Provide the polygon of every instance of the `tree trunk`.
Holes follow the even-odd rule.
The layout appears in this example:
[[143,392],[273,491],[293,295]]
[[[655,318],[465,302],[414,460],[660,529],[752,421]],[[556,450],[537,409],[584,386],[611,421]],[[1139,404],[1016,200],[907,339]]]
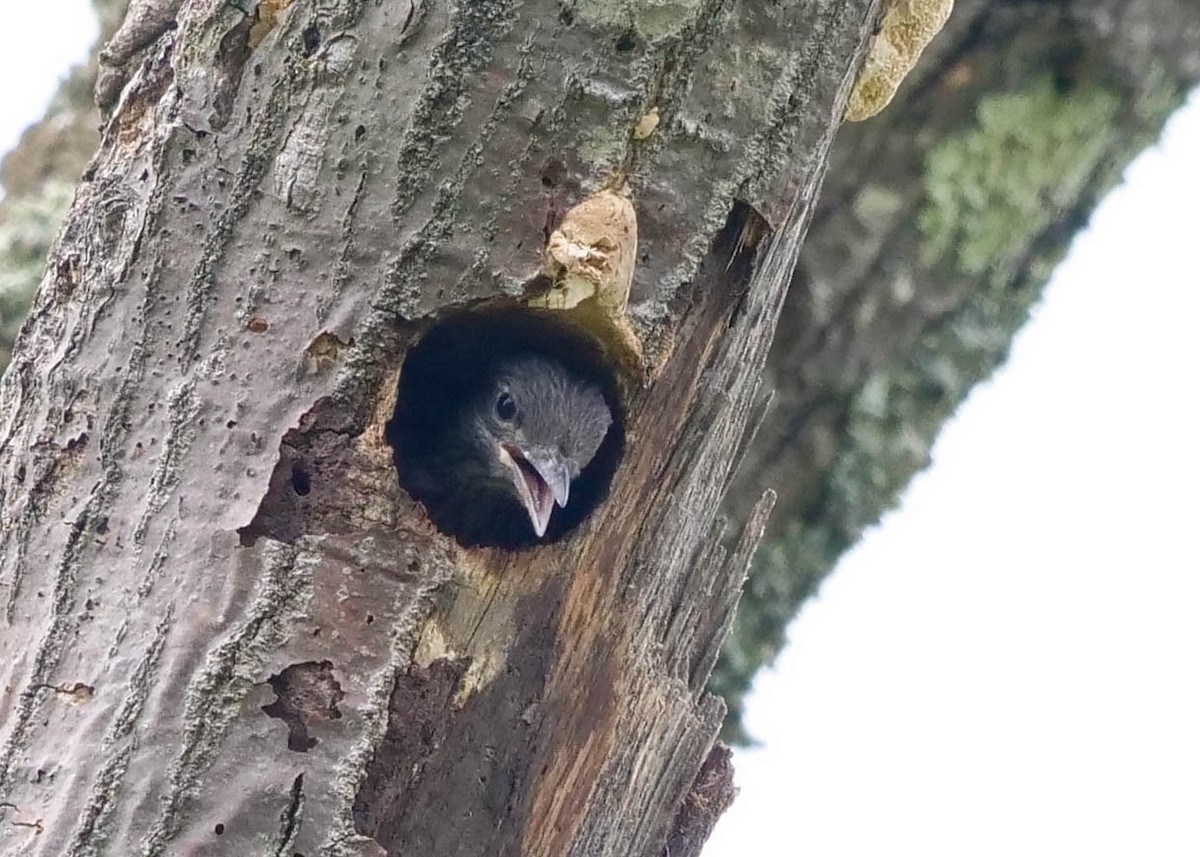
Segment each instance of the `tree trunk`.
[[[940,426],[973,384],[1002,361],[1009,341],[1040,294],[1053,263],[1123,166],[1159,132],[1164,118],[1200,76],[1200,43],[1191,35],[1200,23],[1200,6],[1183,0],[958,0],[953,14],[889,109],[868,123],[843,127],[833,151],[832,165],[780,322],[789,333],[773,345],[765,384],[776,391],[756,443],[752,444],[722,507],[739,530],[766,485],[781,494],[711,685],[730,704],[726,735],[738,739],[741,697],[757,670],[779,651],[788,622],[860,531],[888,509],[913,473],[921,468]],[[1085,104],[1120,104],[1105,134],[1100,158],[1090,148],[1084,161],[1097,165],[1082,182],[1068,171],[1046,184],[1047,173],[1006,169],[999,176],[1037,176],[1036,195],[1017,181],[1012,191],[1051,202],[992,247],[1013,288],[994,287],[989,278],[922,263],[912,228],[928,204],[926,166],[933,151],[979,136],[979,108],[1010,107],[1039,98],[1055,112],[1080,93]],[[43,268],[46,252],[83,163],[95,147],[93,92],[95,68],[78,69],[64,84],[46,119],[32,129],[0,166],[0,368]],[[1003,194],[984,197],[985,207],[968,215],[982,223],[1013,210]],[[125,0],[94,0],[107,35],[119,24]],[[1045,102],[1047,80],[1058,97]],[[1094,99],[1097,84],[1106,98]]]
[[[757,384],[847,93],[877,11],[869,0],[639,7],[618,13],[598,4],[260,3],[252,17],[230,4],[152,0],[136,5],[104,53],[98,95],[111,110],[0,389],[0,844],[5,854],[189,854],[646,855],[694,853],[730,796],[728,757],[712,747],[724,707],[703,691],[772,499],[759,500],[729,552],[716,513],[756,399]],[[623,181],[636,208],[639,245],[628,322],[645,347],[647,382],[622,381],[625,448],[607,497],[580,528],[558,542],[519,552],[463,548],[434,529],[400,486],[386,434],[405,352],[452,309],[470,307],[480,319],[539,289],[546,233],[588,193]]]

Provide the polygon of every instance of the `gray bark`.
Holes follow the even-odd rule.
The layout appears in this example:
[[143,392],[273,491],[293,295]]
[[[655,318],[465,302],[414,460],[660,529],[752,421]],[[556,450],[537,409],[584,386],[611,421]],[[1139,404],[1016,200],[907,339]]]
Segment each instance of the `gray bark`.
[[[106,52],[97,92],[110,112],[0,389],[0,848],[5,854],[327,854],[652,855],[695,851],[729,796],[727,763],[713,744],[724,706],[703,691],[772,499],[759,499],[730,551],[716,519],[850,83],[877,11],[868,0],[610,9],[604,5],[333,3],[288,7],[274,24],[222,3],[138,3]],[[639,220],[640,246],[630,313],[656,371],[653,383],[626,387],[626,449],[607,501],[567,540],[531,551],[465,550],[432,529],[399,485],[384,435],[405,350],[446,309],[516,298],[536,279],[547,223],[616,173],[626,175]],[[649,138],[630,133],[652,106],[663,121]]]

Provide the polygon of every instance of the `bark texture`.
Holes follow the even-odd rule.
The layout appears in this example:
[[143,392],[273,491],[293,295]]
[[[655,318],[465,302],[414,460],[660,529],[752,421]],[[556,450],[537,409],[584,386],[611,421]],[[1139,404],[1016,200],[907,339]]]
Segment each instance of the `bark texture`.
[[[727,760],[712,746],[725,710],[704,688],[774,496],[761,494],[728,550],[716,513],[753,413],[763,365],[851,80],[878,10],[867,0],[649,7],[543,3],[261,2],[253,14],[224,2],[137,2],[103,53],[97,91],[106,114],[98,153],[86,170],[0,390],[0,845],[3,854],[251,854],[658,855],[676,846],[694,851],[730,795]],[[630,320],[646,345],[655,381],[624,386],[626,449],[605,503],[568,539],[530,551],[465,550],[435,531],[399,486],[385,434],[405,350],[451,308],[507,308],[536,284],[545,236],[564,209],[619,174],[628,179],[641,233]],[[655,109],[661,122],[648,137],[642,118]]]
[[[1197,79],[1200,7],[1178,0],[1060,0],[1053,2],[959,0],[953,15],[891,107],[867,124],[844,126],[833,149],[834,164],[782,320],[788,336],[771,351],[769,387],[775,390],[759,443],[752,445],[723,510],[736,522],[743,522],[765,485],[782,494],[711,686],[730,703],[726,737],[741,739],[741,698],[758,668],[773,658],[797,609],[860,532],[890,506],[913,472],[921,468],[942,422],[975,381],[990,374],[1044,283],[1050,267],[1122,166],[1157,134],[1164,115]],[[1058,110],[1088,83],[1099,84],[1119,106],[1102,138],[1104,153],[1084,182],[1025,182],[1025,167],[1002,171],[1018,181],[1004,193],[986,194],[961,219],[1002,224],[997,256],[1018,289],[984,288],[988,278],[921,264],[913,227],[931,202],[931,180],[928,157],[945,143],[980,145],[981,111],[1031,106],[1043,113]],[[6,196],[0,203],[0,366],[24,314],[72,188],[96,144],[95,65],[73,73],[49,113],[0,167]],[[1014,193],[1043,201],[1024,234],[1003,226]],[[124,0],[96,0],[106,38],[120,22]],[[1027,110],[1016,123],[1044,128]],[[994,313],[978,337],[980,310]]]

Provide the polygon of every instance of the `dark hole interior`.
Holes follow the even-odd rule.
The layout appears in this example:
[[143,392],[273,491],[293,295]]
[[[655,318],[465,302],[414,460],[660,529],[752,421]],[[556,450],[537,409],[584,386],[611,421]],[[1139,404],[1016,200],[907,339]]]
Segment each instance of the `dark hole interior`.
[[308,495],[311,491],[311,476],[303,467],[297,464],[293,464],[291,474],[291,478],[293,489],[297,495],[303,496]]
[[[511,550],[559,540],[585,520],[606,495],[624,447],[623,416],[613,375],[591,340],[548,311],[492,308],[455,313],[434,324],[407,353],[401,372],[396,409],[387,429],[401,485],[423,505],[436,527],[466,546],[494,546]],[[508,502],[493,499],[498,495],[474,491],[474,481],[462,478],[453,454],[448,454],[445,440],[461,422],[465,401],[492,401],[496,365],[530,355],[557,362],[572,375],[600,391],[612,415],[612,424],[593,458],[570,484],[568,504],[554,508],[544,535],[538,539],[526,511],[514,497]],[[451,500],[440,490],[449,483],[459,487]],[[477,450],[492,448],[490,439],[481,443]]]

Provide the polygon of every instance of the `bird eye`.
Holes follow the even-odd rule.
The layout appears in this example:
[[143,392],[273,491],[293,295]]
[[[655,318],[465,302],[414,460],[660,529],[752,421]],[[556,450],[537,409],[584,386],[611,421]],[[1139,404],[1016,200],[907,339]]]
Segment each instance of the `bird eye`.
[[517,412],[517,406],[513,397],[506,391],[500,393],[496,401],[495,407],[495,411],[498,418],[506,422],[514,419]]

